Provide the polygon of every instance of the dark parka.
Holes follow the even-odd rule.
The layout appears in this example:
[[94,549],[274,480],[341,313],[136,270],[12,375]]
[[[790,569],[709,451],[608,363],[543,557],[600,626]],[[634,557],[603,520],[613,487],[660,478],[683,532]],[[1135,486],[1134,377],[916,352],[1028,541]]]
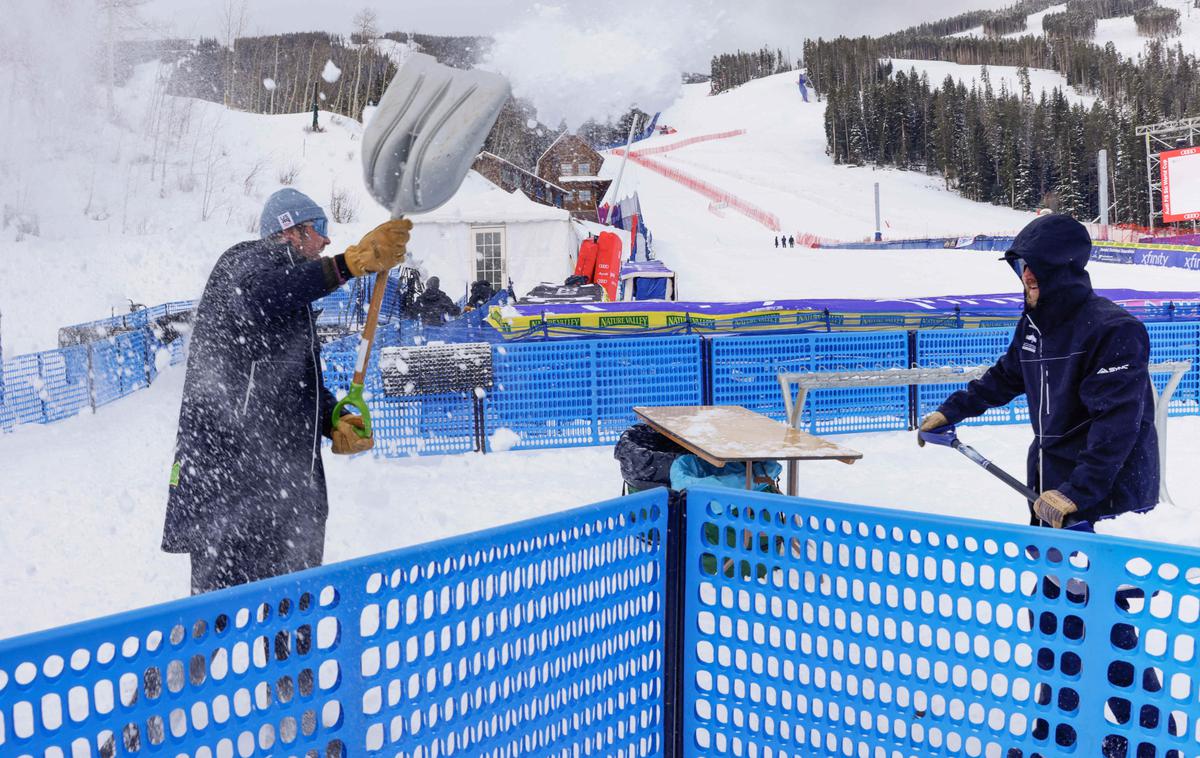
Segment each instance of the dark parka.
[[953,395],[939,408],[951,424],[982,413],[988,408],[1005,405],[1022,392],[1027,396],[1034,439],[1027,456],[1027,482],[1038,493],[1057,488],[1080,509],[1066,523],[1094,520],[1156,506],[1159,488],[1159,466],[1152,391],[1148,368],[1150,348],[1146,327],[1124,309],[1094,293],[1085,268],[1092,244],[1085,228],[1066,215],[1044,215],[1027,226],[1015,239],[1011,253],[1024,259],[1039,282],[1038,306],[1025,309],[1008,350],[985,375]]
[[334,398],[324,386],[311,303],[335,289],[339,281],[327,259],[308,261],[286,243],[267,239],[242,243],[223,253],[210,276],[197,311],[190,346],[162,546],[168,552],[196,552],[213,547],[230,534],[296,545],[312,545],[319,557],[328,508],[320,448],[322,434],[328,434]]

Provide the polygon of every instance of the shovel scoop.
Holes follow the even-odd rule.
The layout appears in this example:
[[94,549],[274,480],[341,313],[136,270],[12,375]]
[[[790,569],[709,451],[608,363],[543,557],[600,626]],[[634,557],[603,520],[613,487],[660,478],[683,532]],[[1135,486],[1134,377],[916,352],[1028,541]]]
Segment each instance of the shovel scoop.
[[[364,180],[369,193],[396,219],[434,210],[449,200],[458,190],[511,92],[508,82],[496,73],[450,68],[423,54],[413,54],[407,59],[389,85],[364,132],[362,153]],[[370,413],[362,395],[366,372],[389,272],[377,273],[366,322],[358,345],[354,373],[349,393],[334,408],[332,425],[337,426],[344,407],[354,407],[363,418],[363,427],[354,431],[362,438],[372,435]]]

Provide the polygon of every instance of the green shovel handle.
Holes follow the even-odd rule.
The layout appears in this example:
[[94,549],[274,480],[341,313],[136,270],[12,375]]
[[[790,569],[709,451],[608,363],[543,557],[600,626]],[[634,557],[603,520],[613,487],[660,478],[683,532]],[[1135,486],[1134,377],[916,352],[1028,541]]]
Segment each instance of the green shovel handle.
[[363,428],[354,427],[354,431],[360,438],[365,439],[372,435],[372,427],[369,409],[362,396],[364,388],[362,384],[351,384],[348,394],[335,405],[333,412],[332,426],[335,430],[340,422],[343,407],[349,406],[357,410],[363,421]]

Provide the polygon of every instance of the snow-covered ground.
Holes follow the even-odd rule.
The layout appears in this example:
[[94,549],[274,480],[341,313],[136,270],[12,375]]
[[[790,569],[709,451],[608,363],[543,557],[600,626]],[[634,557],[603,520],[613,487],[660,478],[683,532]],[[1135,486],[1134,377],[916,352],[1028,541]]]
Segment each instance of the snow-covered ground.
[[[636,143],[640,151],[703,135],[744,128],[745,135],[694,144],[677,150],[653,155],[653,159],[717,186],[779,216],[785,234],[808,233],[838,239],[866,239],[874,229],[873,184],[880,183],[885,238],[955,236],[1018,231],[1034,214],[975,203],[945,190],[941,179],[918,172],[833,165],[825,153],[824,102],[802,102],[791,73],[760,79],[715,97],[707,96],[708,84],[686,85],[682,98],[659,119],[679,131]],[[677,272],[681,300],[723,300],[816,297],[879,297],[1015,291],[1019,283],[993,253],[946,250],[908,251],[848,251],[774,247],[774,232],[730,208],[710,210],[710,200],[630,161],[625,168],[619,195],[638,190],[657,255]],[[1126,287],[1145,290],[1200,289],[1200,272],[1092,263],[1090,268],[1096,287]],[[609,157],[601,172],[613,178],[620,172],[621,158]]]
[[[296,168],[294,185],[324,202],[337,186],[359,205],[355,223],[333,225],[335,244],[345,245],[385,216],[360,187],[357,153],[359,124],[324,114],[325,133],[304,132],[307,116],[257,116],[226,111],[216,104],[171,100],[192,123],[171,155],[166,182],[151,183],[144,121],[154,77],[145,75],[120,94],[125,125],[114,130],[114,148],[96,158],[108,215],[86,216],[87,178],[59,188],[64,211],[44,223],[41,237],[1,238],[0,293],[6,355],[52,346],[58,326],[105,315],[128,297],[147,303],[196,297],[217,254],[247,236],[263,199],[280,185],[280,175]],[[166,370],[154,386],[88,414],[47,427],[27,425],[0,437],[5,521],[0,529],[0,608],[0,638],[187,594],[188,559],[158,551],[183,371]],[[791,73],[757,81],[717,97],[705,97],[706,85],[692,86],[659,120],[679,131],[638,144],[642,149],[733,128],[746,134],[658,155],[661,162],[733,192],[782,219],[784,231],[850,239],[866,237],[873,230],[872,184],[882,185],[886,236],[959,235],[1019,230],[1033,214],[973,203],[944,190],[939,179],[918,173],[831,165],[824,151],[823,103],[801,103]],[[659,255],[679,273],[680,292],[686,299],[754,299],[813,296],[890,297],[1016,290],[1014,278],[993,254],[939,250],[901,252],[778,250],[772,244],[773,232],[727,208],[710,211],[708,200],[631,162],[624,174],[625,190],[639,189]],[[610,447],[398,460],[328,458],[331,511],[325,558],[334,561],[487,527],[614,496],[621,490]],[[802,493],[812,497],[1020,522],[1023,508],[1004,487],[948,450],[917,450],[910,434],[845,435],[837,440],[866,454],[856,466],[804,464]],[[1200,497],[1200,473],[1188,462],[1200,452],[1200,420],[1183,418],[1172,424],[1171,485],[1183,509],[1161,509],[1150,517],[1122,519],[1103,529],[1198,545],[1200,532],[1188,517]],[[1094,264],[1096,286],[1200,290],[1200,272]],[[1029,430],[1017,426],[972,430],[963,437],[1006,467],[1019,471]],[[209,178],[216,211],[200,219],[203,186],[179,185],[186,176]],[[125,187],[132,192],[126,207],[111,205]],[[604,174],[615,177],[619,161],[609,159]],[[195,148],[200,169],[188,166]]]
[[[903,72],[907,74],[913,69],[927,74],[931,87],[938,88],[948,75],[970,89],[974,85],[983,90],[982,67],[965,65],[948,62],[911,59],[891,59],[894,67],[894,73]],[[1096,96],[1081,93],[1068,84],[1066,77],[1055,71],[1044,69],[1029,69],[1031,93],[1034,100],[1038,100],[1043,92],[1048,94],[1055,88],[1062,90],[1068,101],[1089,107],[1097,101]],[[1000,94],[1002,84],[1009,93],[1021,93],[1017,67],[1007,66],[987,66],[987,72],[994,93]]]
[[[1092,42],[1102,47],[1111,42],[1119,54],[1134,60],[1143,53],[1150,39],[1139,34],[1132,15],[1098,20]],[[1187,53],[1200,54],[1200,8],[1195,7],[1193,0],[1157,0],[1157,5],[1178,10],[1180,14],[1180,34],[1165,38],[1164,42],[1170,46],[1181,45]],[[1066,5],[1062,4],[1028,16],[1025,31],[1004,35],[1008,39],[1031,34],[1040,37],[1043,33],[1042,21],[1045,15],[1065,11]],[[951,35],[955,37],[983,36],[983,27],[979,26]]]
[[[167,370],[151,388],[87,414],[48,427],[28,426],[0,438],[0,461],[4,461],[4,521],[0,533],[0,608],[22,610],[0,612],[0,638],[185,596],[190,582],[188,557],[162,553],[159,548],[175,423],[182,387],[182,366]],[[606,447],[399,459],[325,456],[330,502],[325,559],[332,562],[486,528],[613,497],[622,492],[619,467]],[[801,463],[801,496],[1024,524],[1024,504],[1007,487],[957,454],[942,448],[918,448],[910,432],[838,435],[832,439],[865,455],[853,467],[834,462]],[[1147,516],[1127,516],[1100,525],[1099,531],[1200,546],[1194,515],[1200,510],[1200,470],[1190,463],[1200,456],[1200,417],[1172,419],[1168,479],[1179,507],[1162,506]],[[1031,433],[1026,425],[964,428],[960,436],[1007,470],[1020,473]]]

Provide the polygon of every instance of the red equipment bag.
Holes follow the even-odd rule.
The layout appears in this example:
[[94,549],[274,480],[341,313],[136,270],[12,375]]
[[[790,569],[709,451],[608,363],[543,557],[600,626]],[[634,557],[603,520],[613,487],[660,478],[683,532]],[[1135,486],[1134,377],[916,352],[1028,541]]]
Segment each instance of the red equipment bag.
[[604,288],[610,301],[616,301],[620,273],[622,245],[620,237],[612,232],[603,232],[599,235],[598,246],[598,254],[596,260],[594,282]]
[[592,238],[588,238],[581,243],[574,274],[578,276],[585,276],[590,284],[595,281],[595,271],[599,247],[597,241]]

